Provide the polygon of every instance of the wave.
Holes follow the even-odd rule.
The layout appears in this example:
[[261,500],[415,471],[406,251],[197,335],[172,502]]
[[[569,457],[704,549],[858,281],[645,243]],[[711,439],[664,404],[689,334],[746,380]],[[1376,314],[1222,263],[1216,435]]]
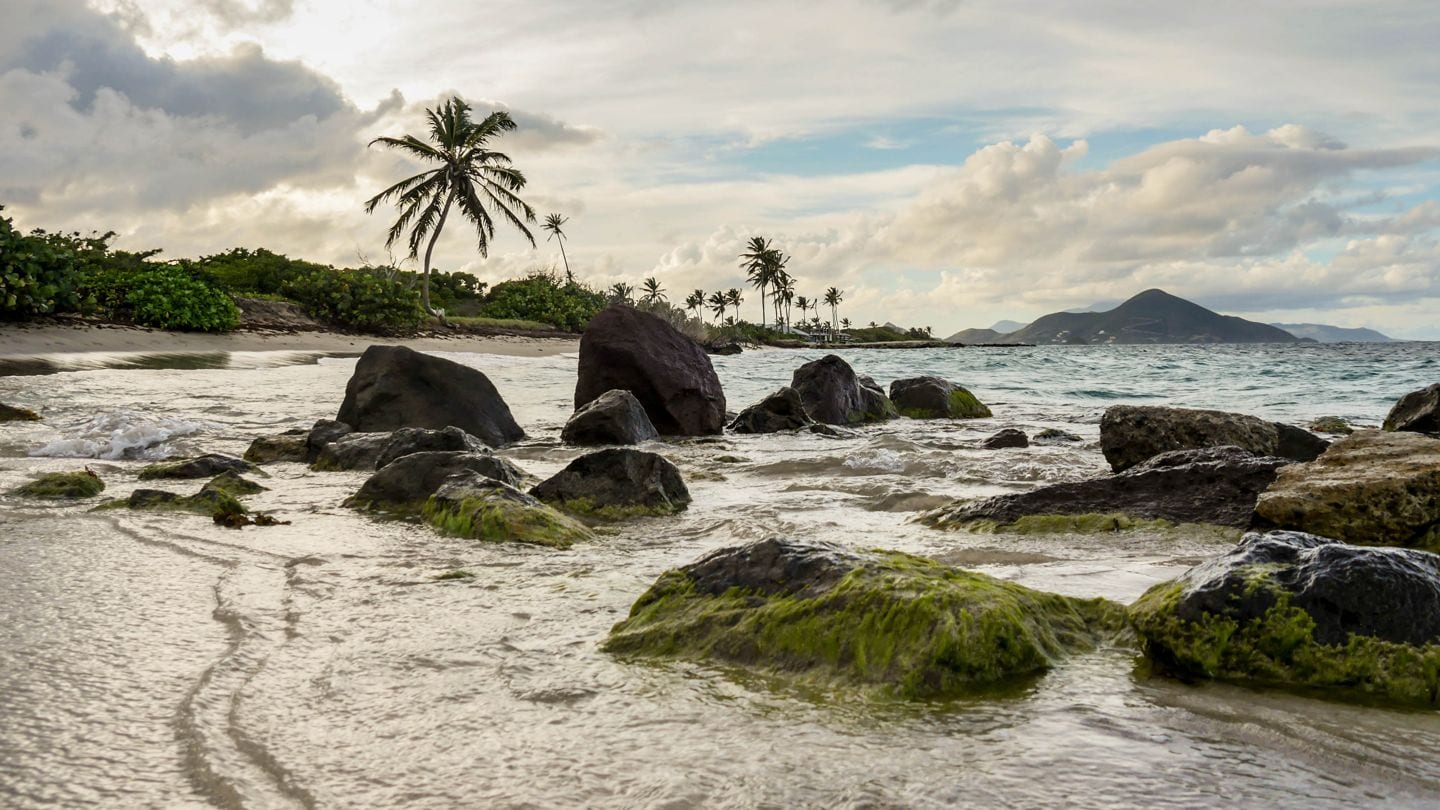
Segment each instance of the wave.
[[133,459],[159,459],[183,453],[183,448],[176,440],[206,431],[220,429],[220,425],[214,422],[157,416],[135,411],[122,410],[98,414],[70,429],[67,436],[30,451],[29,456],[67,458],[93,458],[110,460]]

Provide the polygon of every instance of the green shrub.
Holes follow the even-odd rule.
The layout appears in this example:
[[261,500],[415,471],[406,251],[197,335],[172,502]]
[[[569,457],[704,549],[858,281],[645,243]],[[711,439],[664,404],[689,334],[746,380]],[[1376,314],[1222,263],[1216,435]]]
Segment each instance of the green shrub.
[[0,217],[0,317],[20,318],[72,309],[75,304],[74,288],[76,267],[74,251],[66,239],[38,231],[28,236],[18,233],[8,218]]
[[563,282],[557,275],[537,271],[524,278],[499,283],[494,286],[485,297],[478,314],[486,318],[517,319],[542,322],[570,332],[580,332],[596,314],[607,306],[606,296],[579,284]]
[[161,264],[145,261],[144,254],[115,253],[112,261],[90,260],[82,269],[77,287],[85,311],[113,320],[130,322],[167,330],[219,332],[232,330],[238,325],[240,313],[230,296],[182,265]]
[[218,286],[232,293],[244,296],[256,295],[269,296],[281,295],[286,283],[317,270],[331,269],[323,265],[287,257],[262,248],[256,249],[235,248],[227,252],[203,257],[193,262],[193,267],[204,274]]
[[317,266],[317,268],[284,283],[282,293],[300,303],[311,317],[343,327],[365,331],[391,332],[413,330],[421,323],[423,315],[420,305],[418,292],[383,274],[372,270],[342,270]]

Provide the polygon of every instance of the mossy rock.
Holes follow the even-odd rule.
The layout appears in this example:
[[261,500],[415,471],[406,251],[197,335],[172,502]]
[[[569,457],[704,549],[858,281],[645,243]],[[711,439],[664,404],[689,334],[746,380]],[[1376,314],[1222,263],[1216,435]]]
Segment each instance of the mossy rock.
[[1440,706],[1440,557],[1417,550],[1357,547],[1296,531],[1247,535],[1235,549],[1188,572],[1183,578],[1151,588],[1127,610],[1145,651],[1162,672],[1382,699],[1388,702],[1431,707]]
[[480,475],[453,477],[426,501],[421,513],[425,521],[445,534],[490,542],[514,542],[568,549],[575,542],[593,539],[593,534],[586,527],[533,497],[503,483]]
[[15,421],[38,421],[41,419],[40,415],[31,409],[0,403],[0,423]]
[[210,478],[226,472],[247,473],[257,473],[261,472],[252,464],[243,460],[217,454],[206,454],[195,458],[152,464],[142,468],[138,475],[140,480]]
[[96,496],[105,489],[105,484],[97,475],[87,470],[73,472],[62,472],[48,473],[13,490],[12,494],[35,498],[56,499],[78,499]]
[[898,380],[892,383],[889,395],[900,415],[914,419],[956,419],[987,418],[992,416],[990,409],[964,387],[938,377],[929,376]]
[[256,464],[263,464],[279,462],[306,462],[308,458],[308,436],[304,432],[297,434],[283,434],[271,436],[264,436],[254,439],[243,455],[243,460]]
[[879,551],[855,552],[829,544],[802,544],[773,537],[748,546],[722,549],[689,566],[666,573],[633,605],[629,617],[613,628],[603,648],[615,654],[718,661],[821,683],[853,686],[904,699],[945,698],[1046,670],[1067,655],[1095,648],[1126,633],[1124,608],[1104,599],[1080,599],[1042,592],[909,554]]
[[233,496],[240,497],[267,491],[269,489],[234,472],[226,472],[217,476],[205,484],[203,489],[218,489],[228,493]]
[[218,488],[211,488],[207,486],[194,495],[186,496],[164,490],[142,489],[134,490],[128,498],[109,501],[96,508],[106,509],[127,508],[134,510],[165,512],[183,512],[212,517],[226,518],[230,516],[247,514],[247,510],[233,495]]

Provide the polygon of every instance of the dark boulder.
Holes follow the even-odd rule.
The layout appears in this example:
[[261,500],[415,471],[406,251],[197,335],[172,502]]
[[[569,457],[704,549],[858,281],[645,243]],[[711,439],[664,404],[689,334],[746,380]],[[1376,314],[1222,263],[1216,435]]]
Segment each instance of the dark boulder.
[[1178,580],[1154,587],[1138,600],[1129,611],[1147,655],[1166,669],[1190,675],[1309,687],[1342,687],[1430,707],[1440,702],[1440,556],[1416,550],[1350,546],[1331,539],[1298,532],[1248,533],[1233,550],[1193,568]]
[[1083,441],[1082,437],[1073,433],[1056,428],[1045,428],[1040,431],[1033,437],[1035,442],[1054,443],[1070,443]]
[[[1164,453],[1122,473],[1091,480],[1050,485],[1024,493],[1000,495],[976,501],[962,501],[927,514],[924,518],[929,525],[955,527],[986,523],[1000,527],[1043,528],[1044,519],[1053,516],[1124,517],[1180,523],[1199,523],[1241,528],[1251,526],[1258,496],[1275,480],[1278,469],[1292,462],[1277,457],[1259,457],[1232,446]],[[1124,527],[1111,520],[1055,521],[1060,529],[1071,529]]]
[[0,403],[0,423],[14,421],[38,421],[41,417],[34,411],[27,408]]
[[730,425],[729,429],[735,433],[748,434],[770,433],[807,428],[815,423],[806,412],[799,393],[789,386],[781,388],[754,405],[743,410]]
[[328,445],[354,432],[351,426],[342,422],[326,419],[321,419],[316,422],[308,433],[306,440],[306,463],[313,463],[317,460],[322,450]]
[[243,473],[256,471],[255,466],[244,460],[217,454],[206,454],[195,458],[172,462],[165,462],[149,465],[138,473],[139,480],[170,479],[188,479],[211,478],[225,472]]
[[890,419],[896,416],[895,407],[879,388],[863,385],[849,364],[837,355],[828,355],[820,359],[804,364],[792,374],[791,386],[800,396],[807,414],[815,421],[833,425],[849,425]]
[[262,464],[278,462],[308,462],[308,433],[302,429],[271,436],[264,436],[254,439],[243,455],[244,460],[256,464]]
[[1004,428],[988,437],[981,442],[981,446],[987,449],[1012,449],[1029,447],[1030,443],[1029,438],[1024,431],[1016,428]]
[[1224,446],[1238,447],[1256,455],[1281,457],[1297,461],[1311,461],[1323,452],[1329,443],[1301,428],[1263,420],[1253,416],[1217,411],[1151,406],[1116,405],[1107,409],[1101,421],[1100,434],[1102,452],[1114,471],[1119,472],[1161,453],[1177,450]]
[[661,455],[631,449],[607,449],[579,457],[558,473],[532,489],[531,494],[543,501],[577,514],[594,514],[603,517],[618,517],[646,514],[672,514],[684,509],[692,499],[678,469]]
[[408,427],[438,429],[453,426],[479,438],[489,446],[500,447],[524,438],[524,432],[515,422],[507,405],[487,376],[478,370],[449,360],[420,353],[403,346],[371,345],[362,355],[349,382],[337,419],[362,432],[391,431]]
[[394,431],[376,458],[373,467],[379,469],[404,456],[415,453],[444,451],[477,453],[488,452],[489,448],[479,439],[454,426],[438,430],[419,428],[404,428]]
[[567,549],[576,542],[593,539],[593,533],[581,523],[505,483],[480,474],[460,474],[448,478],[426,502],[422,510],[425,521],[444,534],[489,542],[513,542]]
[[323,446],[312,466],[313,470],[328,471],[374,470],[381,455],[389,444],[393,435],[389,432],[377,432],[373,433],[348,433],[338,439]]
[[565,444],[586,446],[601,445],[634,445],[657,438],[658,432],[650,420],[643,406],[635,396],[626,390],[611,390],[581,407],[571,416],[562,430],[561,438]]
[[1432,434],[1440,434],[1440,382],[1405,395],[1398,400],[1384,420],[1383,429],[1389,431],[1405,431]]
[[741,354],[743,350],[741,344],[737,341],[733,339],[720,339],[718,340],[710,340],[701,344],[706,353],[712,355],[734,355]]
[[722,433],[725,419],[725,398],[720,382],[704,349],[662,319],[627,306],[612,306],[592,318],[580,341],[578,377],[574,401],[577,410],[611,390],[627,390],[639,400],[660,435],[710,435]]
[[476,452],[454,451],[425,451],[404,455],[381,468],[365,482],[357,493],[345,501],[344,506],[366,510],[408,513],[419,513],[428,498],[436,492],[447,479],[458,474],[474,474],[486,476],[516,488],[522,483],[523,473],[506,460],[495,455],[486,448]]
[[990,410],[965,388],[938,377],[927,376],[893,381],[890,388],[890,397],[899,413],[907,417],[920,419],[933,418],[981,418],[993,416]]

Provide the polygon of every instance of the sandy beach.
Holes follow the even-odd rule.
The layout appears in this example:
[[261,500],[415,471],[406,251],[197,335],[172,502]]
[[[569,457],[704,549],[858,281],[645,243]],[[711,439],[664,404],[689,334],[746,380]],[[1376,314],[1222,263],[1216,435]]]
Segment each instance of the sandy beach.
[[244,330],[221,334],[174,332],[114,324],[0,324],[0,358],[23,358],[62,354],[103,352],[178,353],[309,351],[341,354],[362,352],[367,346],[377,343],[402,344],[421,351],[454,351],[519,356],[545,356],[578,351],[578,338],[547,338],[511,335],[484,336],[461,334],[450,336],[432,334],[407,338],[344,334],[332,332],[289,332],[258,330]]

